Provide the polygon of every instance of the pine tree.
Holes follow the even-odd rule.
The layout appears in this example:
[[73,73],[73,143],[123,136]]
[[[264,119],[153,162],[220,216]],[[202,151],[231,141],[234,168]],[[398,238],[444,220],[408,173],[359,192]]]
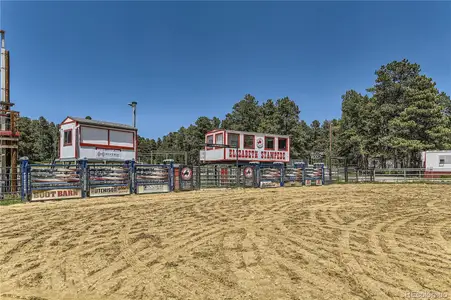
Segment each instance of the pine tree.
[[440,96],[431,79],[423,75],[417,77],[414,83],[406,92],[403,101],[407,107],[396,117],[390,120],[389,124],[391,140],[391,147],[397,150],[405,156],[408,166],[412,160],[416,158],[419,152],[425,150],[438,150],[445,149],[451,146],[451,130],[449,126],[449,120],[443,112],[443,108]]

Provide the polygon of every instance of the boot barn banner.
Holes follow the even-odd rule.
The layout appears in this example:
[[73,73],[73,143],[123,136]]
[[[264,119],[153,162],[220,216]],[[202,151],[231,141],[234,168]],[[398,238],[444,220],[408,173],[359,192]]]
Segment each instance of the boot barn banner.
[[266,161],[272,161],[289,162],[289,155],[287,151],[282,151],[260,150],[246,150],[226,149],[226,159],[233,160],[237,158],[237,154],[239,160],[246,160],[253,161],[251,160]]
[[36,190],[32,191],[32,196],[31,200],[34,201],[50,200],[63,199],[82,198],[81,191],[81,189],[56,189],[54,190]]

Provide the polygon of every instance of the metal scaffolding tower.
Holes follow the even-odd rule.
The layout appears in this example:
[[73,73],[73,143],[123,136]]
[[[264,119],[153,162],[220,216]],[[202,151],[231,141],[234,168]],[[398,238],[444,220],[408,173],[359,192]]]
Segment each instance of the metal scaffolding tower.
[[1,52],[0,67],[1,87],[0,110],[0,195],[2,199],[5,194],[15,194],[18,190],[17,170],[19,133],[17,129],[17,122],[19,117],[19,113],[10,109],[15,105],[10,100],[10,60],[9,51],[6,50],[5,45],[5,32],[0,29],[1,41]]

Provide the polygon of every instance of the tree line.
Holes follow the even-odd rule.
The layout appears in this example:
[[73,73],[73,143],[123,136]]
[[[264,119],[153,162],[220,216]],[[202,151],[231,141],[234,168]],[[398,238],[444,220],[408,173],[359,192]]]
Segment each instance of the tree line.
[[[438,90],[434,81],[422,73],[419,65],[405,59],[401,61],[394,61],[382,66],[375,71],[376,79],[372,87],[368,88],[364,95],[354,90],[347,91],[341,96],[342,106],[341,119],[316,121],[308,124],[300,118],[301,111],[298,105],[288,97],[266,100],[260,103],[253,95],[247,94],[239,101],[233,105],[231,112],[227,113],[224,119],[201,116],[192,124],[155,140],[142,137],[138,137],[138,151],[141,159],[150,163],[149,153],[159,151],[188,151],[188,164],[199,164],[199,151],[205,141],[205,133],[216,128],[286,135],[291,135],[291,157],[300,160],[309,158],[311,153],[325,153],[324,161],[331,159],[341,161],[347,158],[348,164],[367,167],[377,163],[384,167],[389,162],[395,167],[420,167],[420,151],[451,149],[451,101],[448,95]],[[41,116],[38,121],[22,117],[19,122],[19,129],[22,133],[19,144],[19,154],[28,156],[32,160],[50,160],[57,157],[58,127]],[[329,150],[330,132],[332,137],[332,154]]]
[[27,117],[20,117],[17,124],[18,129],[20,133],[18,149],[19,157],[23,157],[25,156],[29,158],[30,162],[48,162],[58,158],[58,150],[59,132],[58,125],[48,121],[42,116],[38,120],[33,120]]

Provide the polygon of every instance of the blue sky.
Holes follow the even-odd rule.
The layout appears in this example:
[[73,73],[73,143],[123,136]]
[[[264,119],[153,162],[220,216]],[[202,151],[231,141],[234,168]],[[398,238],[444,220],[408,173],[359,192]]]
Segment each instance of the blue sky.
[[68,115],[83,116],[89,115],[97,119],[131,124],[131,108],[126,104],[131,101],[138,101],[137,121],[140,135],[155,138],[193,123],[199,116],[222,117],[247,93],[253,94],[260,101],[288,96],[297,102],[301,110],[301,118],[308,122],[340,117],[341,95],[350,88],[362,92],[374,83],[374,70],[389,62],[406,58],[421,65],[423,72],[435,80],[439,89],[451,94],[451,2],[442,2],[185,2],[2,2],[1,26],[6,32],[7,47],[11,52],[11,98],[22,116],[36,118],[42,115],[51,121],[59,123]]

